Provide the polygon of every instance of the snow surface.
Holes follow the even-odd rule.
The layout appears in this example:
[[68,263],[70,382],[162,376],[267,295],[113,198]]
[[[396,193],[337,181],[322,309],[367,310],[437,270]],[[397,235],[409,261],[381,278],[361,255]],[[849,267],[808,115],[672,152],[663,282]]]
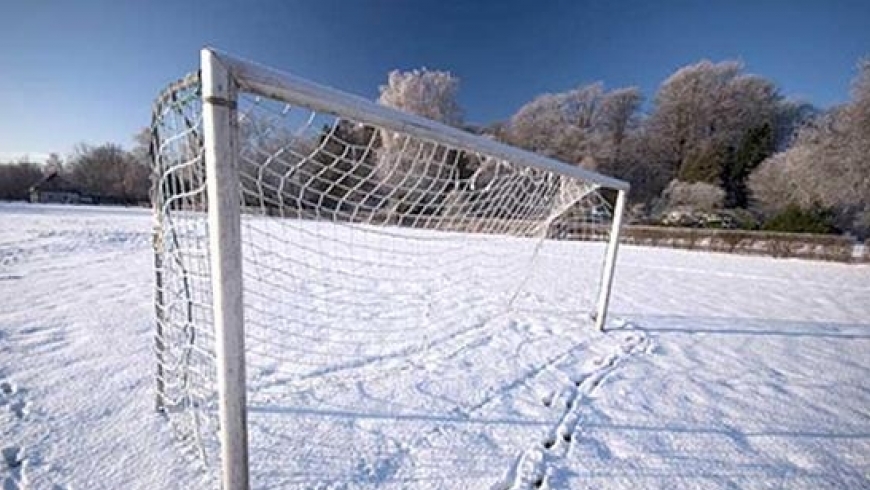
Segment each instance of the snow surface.
[[[566,290],[557,280],[560,262],[551,254],[535,265],[545,272],[513,313],[492,317],[468,318],[468,328],[457,328],[421,349],[408,349],[350,366],[324,365],[287,387],[288,381],[260,366],[250,376],[251,465],[255,488],[373,488],[498,489],[545,488],[593,489],[678,488],[870,488],[870,267],[625,246],[621,248],[608,333],[592,332],[591,324],[565,312]],[[86,489],[204,488],[211,482],[180,449],[165,418],[154,411],[153,282],[149,210],[0,204],[0,489]]]

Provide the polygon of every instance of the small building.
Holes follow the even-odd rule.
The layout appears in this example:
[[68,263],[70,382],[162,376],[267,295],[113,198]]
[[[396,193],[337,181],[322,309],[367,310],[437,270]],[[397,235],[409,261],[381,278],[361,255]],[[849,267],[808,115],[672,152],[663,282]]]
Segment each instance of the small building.
[[83,202],[83,193],[78,188],[55,171],[51,171],[29,189],[30,202],[35,203],[49,203],[78,204]]

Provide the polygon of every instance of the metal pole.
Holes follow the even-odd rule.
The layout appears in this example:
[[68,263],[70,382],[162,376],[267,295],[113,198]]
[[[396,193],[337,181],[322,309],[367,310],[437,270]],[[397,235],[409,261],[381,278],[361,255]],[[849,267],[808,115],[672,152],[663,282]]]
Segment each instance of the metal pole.
[[152,237],[152,249],[154,256],[155,286],[155,302],[156,326],[154,341],[155,339],[155,353],[157,362],[156,383],[156,394],[155,407],[158,412],[163,412],[165,409],[165,384],[164,373],[165,351],[165,341],[163,328],[165,319],[164,312],[165,311],[163,293],[163,265],[162,261],[163,251],[163,247],[160,233],[159,224],[155,224]]
[[599,331],[603,331],[606,319],[610,297],[621,229],[626,197],[626,191],[619,189],[613,215],[613,220],[600,286],[599,296],[595,319],[596,327]]
[[249,490],[245,362],[244,356],[243,289],[239,183],[237,157],[238,133],[237,108],[237,87],[228,70],[211,50],[203,49],[201,53],[204,147],[208,201],[209,244],[210,250],[217,365],[222,469],[222,489],[227,490]]

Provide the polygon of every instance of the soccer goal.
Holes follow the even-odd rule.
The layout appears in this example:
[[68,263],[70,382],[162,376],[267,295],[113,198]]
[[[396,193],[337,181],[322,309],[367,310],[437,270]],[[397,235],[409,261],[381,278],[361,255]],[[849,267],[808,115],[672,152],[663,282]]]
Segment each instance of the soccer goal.
[[[477,135],[390,108],[206,48],[201,54],[201,70],[169,86],[155,102],[152,129],[155,228],[157,407],[168,416],[178,436],[202,464],[218,473],[225,489],[249,488],[248,407],[292,389],[294,383],[339,374],[345,379],[365,373],[389,371],[396,363],[466,335],[488,318],[521,308],[547,304],[576,319],[577,328],[605,327],[620,227],[628,183],[499,143],[485,135]],[[545,282],[559,297],[541,296],[536,288]]]

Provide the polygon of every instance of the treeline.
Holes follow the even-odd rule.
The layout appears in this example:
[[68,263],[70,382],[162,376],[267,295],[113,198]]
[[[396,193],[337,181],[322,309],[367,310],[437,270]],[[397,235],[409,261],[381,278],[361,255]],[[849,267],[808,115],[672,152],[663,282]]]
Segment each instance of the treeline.
[[[565,92],[540,95],[522,106],[507,120],[476,127],[467,124],[458,99],[459,79],[449,73],[431,70],[393,71],[380,89],[379,103],[630,181],[631,216],[635,223],[830,233],[850,232],[862,237],[870,233],[870,61],[859,61],[848,103],[825,109],[786,98],[772,80],[747,72],[741,63],[703,61],[678,69],[662,83],[650,100],[636,87],[608,89],[602,82],[584,85]],[[508,178],[497,163],[391,133],[340,122],[302,140],[278,125],[250,117],[242,121],[242,182],[247,201],[260,201],[264,208],[311,207],[339,210],[348,204],[378,212],[387,208],[418,215],[445,214],[450,207],[468,212],[496,198],[486,194],[494,181]],[[81,145],[63,162],[56,156],[44,166],[25,162],[0,165],[0,199],[25,199],[29,188],[48,171],[58,171],[85,192],[131,202],[149,198],[148,130],[141,132],[131,152],[111,143],[95,147]],[[534,179],[511,181],[517,193],[536,192]]]
[[17,161],[4,164],[0,163],[0,200],[27,200],[30,196],[30,189],[51,175],[54,174],[68,184],[72,190],[97,201],[132,204],[144,203],[149,200],[151,184],[148,145],[149,131],[144,131],[135,136],[136,144],[132,150],[127,150],[115,143],[107,143],[95,146],[80,143],[66,159],[61,158],[57,153],[52,153],[45,162],[34,162],[25,157]]
[[29,191],[30,187],[40,181],[43,177],[44,168],[42,164],[29,161],[26,157],[19,161],[7,163],[0,163],[0,201],[21,200],[25,200],[29,199]]
[[[560,93],[540,95],[520,108],[510,119],[475,130],[502,141],[630,181],[634,221],[659,224],[770,229],[785,231],[870,233],[870,61],[859,62],[849,103],[824,110],[784,97],[774,81],[746,72],[741,62],[701,62],[679,69],[662,83],[644,112],[644,95],[635,87],[608,89],[600,82]],[[391,72],[388,85],[381,87],[381,103],[463,128],[462,111],[456,101],[459,79],[443,71]]]

